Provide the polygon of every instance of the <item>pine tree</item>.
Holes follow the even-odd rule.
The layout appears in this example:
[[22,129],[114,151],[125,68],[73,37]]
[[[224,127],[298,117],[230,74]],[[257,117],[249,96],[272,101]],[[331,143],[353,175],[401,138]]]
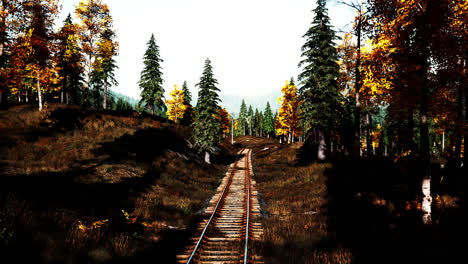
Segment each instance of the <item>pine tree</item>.
[[262,127],[261,125],[263,121],[263,115],[261,111],[258,111],[258,110],[256,107],[254,117],[253,128],[255,136],[260,137],[262,136]]
[[200,81],[197,85],[199,88],[198,99],[196,109],[194,128],[194,135],[195,145],[199,152],[205,152],[205,161],[210,164],[210,157],[209,153],[211,149],[220,139],[220,129],[221,127],[220,122],[216,117],[220,108],[218,104],[220,101],[218,94],[219,90],[216,86],[218,83],[214,77],[211,62],[208,58],[205,62],[204,69]]
[[185,80],[182,86],[182,90],[184,94],[184,105],[186,106],[186,110],[182,119],[181,122],[184,125],[191,125],[193,122],[194,114],[194,110],[192,105],[191,104],[192,99],[192,95],[188,87],[188,85],[186,81]]
[[309,136],[313,129],[318,135],[320,139],[319,155],[319,159],[325,159],[325,150],[330,150],[330,136],[334,126],[334,122],[340,99],[338,89],[339,66],[337,63],[338,58],[336,49],[333,41],[337,38],[330,24],[330,20],[327,13],[326,0],[317,0],[317,6],[314,11],[315,15],[312,25],[303,37],[305,37],[306,41],[302,48],[302,56],[305,58],[299,63],[299,67],[304,66],[302,73],[299,75],[300,85],[299,92],[303,101],[301,108],[301,122]]
[[274,126],[275,120],[272,112],[271,107],[269,102],[267,102],[266,107],[264,112],[263,125],[262,125],[264,133],[269,137],[274,133]]
[[63,26],[58,34],[58,52],[56,57],[59,77],[60,75],[60,82],[59,84],[62,88],[61,95],[61,102],[68,104],[72,102],[77,103],[79,102],[79,92],[83,79],[82,75],[84,71],[82,64],[83,63],[83,59],[79,45],[76,26],[72,22],[71,14],[69,14],[64,22]]
[[159,48],[156,44],[153,33],[147,45],[147,49],[144,56],[144,68],[141,73],[139,84],[140,89],[142,89],[141,94],[141,98],[140,105],[144,103],[146,107],[150,109],[152,114],[156,113],[155,112],[155,108],[159,109],[164,108],[164,104],[163,100],[164,94],[164,89],[162,86],[163,81],[160,63],[164,60],[160,59]]
[[254,120],[254,114],[253,109],[251,105],[250,104],[248,109],[247,116],[247,123],[249,131],[249,136],[252,136],[252,124]]
[[245,103],[244,99],[243,99],[241,104],[238,121],[238,127],[241,133],[241,135],[246,135],[246,130],[247,126],[246,124],[248,115],[247,114],[247,107]]

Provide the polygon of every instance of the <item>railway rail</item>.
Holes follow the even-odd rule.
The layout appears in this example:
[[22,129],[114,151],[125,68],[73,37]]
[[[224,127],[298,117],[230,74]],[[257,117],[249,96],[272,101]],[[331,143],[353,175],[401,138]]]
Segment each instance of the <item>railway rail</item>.
[[251,158],[252,153],[251,149],[244,149],[240,151],[240,158],[230,166],[222,182],[218,188],[216,193],[212,198],[209,205],[205,211],[206,218],[200,223],[198,228],[199,234],[191,239],[193,243],[186,248],[185,253],[177,256],[177,263],[191,264],[195,263],[204,264],[235,264],[246,263],[263,264],[262,257],[255,254],[253,244],[258,241],[263,232],[260,222],[258,222],[260,214],[260,208],[255,187],[255,182],[252,178],[253,172],[251,165]]

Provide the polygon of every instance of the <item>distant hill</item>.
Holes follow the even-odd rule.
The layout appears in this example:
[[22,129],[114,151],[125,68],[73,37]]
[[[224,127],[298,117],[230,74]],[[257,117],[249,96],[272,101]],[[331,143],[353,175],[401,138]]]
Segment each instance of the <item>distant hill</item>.
[[[241,104],[243,98],[248,106],[252,105],[254,111],[257,107],[259,111],[264,111],[267,102],[270,102],[271,107],[273,112],[276,112],[280,106],[277,102],[277,98],[281,96],[281,91],[277,90],[265,95],[248,95],[244,96],[242,95],[238,95],[220,94],[221,106],[227,109],[229,113],[233,113],[237,115],[240,109]],[[116,98],[120,98],[129,103],[134,107],[139,103],[139,98],[137,99],[117,92],[111,91],[111,94]],[[192,105],[195,106],[197,102],[196,94],[192,101]]]
[[260,96],[248,96],[233,95],[221,94],[220,97],[222,101],[221,105],[227,109],[229,113],[234,113],[236,116],[239,112],[242,101],[243,98],[247,106],[252,105],[254,111],[257,107],[259,111],[264,111],[267,102],[269,102],[271,106],[273,112],[276,112],[280,106],[277,102],[277,98],[281,96],[281,91],[275,91],[269,94]]
[[136,105],[139,103],[139,99],[136,99],[134,98],[120,93],[110,90],[110,93],[114,98],[119,99],[119,98],[129,103],[135,110]]

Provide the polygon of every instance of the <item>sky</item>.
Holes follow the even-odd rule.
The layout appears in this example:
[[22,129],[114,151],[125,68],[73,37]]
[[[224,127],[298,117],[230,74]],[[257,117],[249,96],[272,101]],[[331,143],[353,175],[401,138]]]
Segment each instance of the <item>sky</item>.
[[[181,85],[185,79],[195,98],[198,92],[195,84],[199,81],[206,58],[211,58],[214,74],[218,81],[222,94],[240,96],[246,95],[261,96],[271,94],[275,89],[280,90],[286,80],[296,76],[301,72],[297,66],[301,58],[301,47],[306,39],[301,38],[310,26],[314,16],[312,11],[316,4],[316,0],[238,0],[234,1],[216,0],[101,0],[109,6],[120,47],[116,60],[119,69],[115,72],[119,85],[112,90],[135,98],[139,98],[140,90],[137,83],[143,68],[143,57],[149,37],[154,34],[163,60],[162,67],[166,97],[175,84]],[[354,17],[354,11],[329,1],[328,6],[330,18],[336,30],[348,28]],[[74,15],[74,9],[80,0],[61,0],[62,9],[59,20],[59,27],[69,12]]]

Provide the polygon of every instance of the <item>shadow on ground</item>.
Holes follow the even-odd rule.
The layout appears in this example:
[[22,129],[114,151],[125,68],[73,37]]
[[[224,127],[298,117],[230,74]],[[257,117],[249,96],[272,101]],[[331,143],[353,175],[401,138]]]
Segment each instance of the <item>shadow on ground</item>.
[[[425,227],[422,223],[422,212],[418,210],[405,208],[408,201],[420,201],[422,197],[419,172],[417,162],[410,163],[404,168],[387,159],[373,159],[360,161],[334,161],[332,169],[327,171],[327,184],[329,195],[328,213],[329,217],[328,229],[338,244],[341,244],[352,250],[354,263],[457,263],[459,259],[466,259],[468,255],[467,230],[466,225],[468,218],[466,203],[461,201],[458,208],[449,208],[438,210],[433,206],[433,215],[434,225]],[[436,183],[445,172],[438,171],[437,166],[433,166],[432,171],[433,181],[432,190],[433,194],[441,193],[441,186]],[[459,171],[454,175],[444,175],[452,178],[467,172]]]

